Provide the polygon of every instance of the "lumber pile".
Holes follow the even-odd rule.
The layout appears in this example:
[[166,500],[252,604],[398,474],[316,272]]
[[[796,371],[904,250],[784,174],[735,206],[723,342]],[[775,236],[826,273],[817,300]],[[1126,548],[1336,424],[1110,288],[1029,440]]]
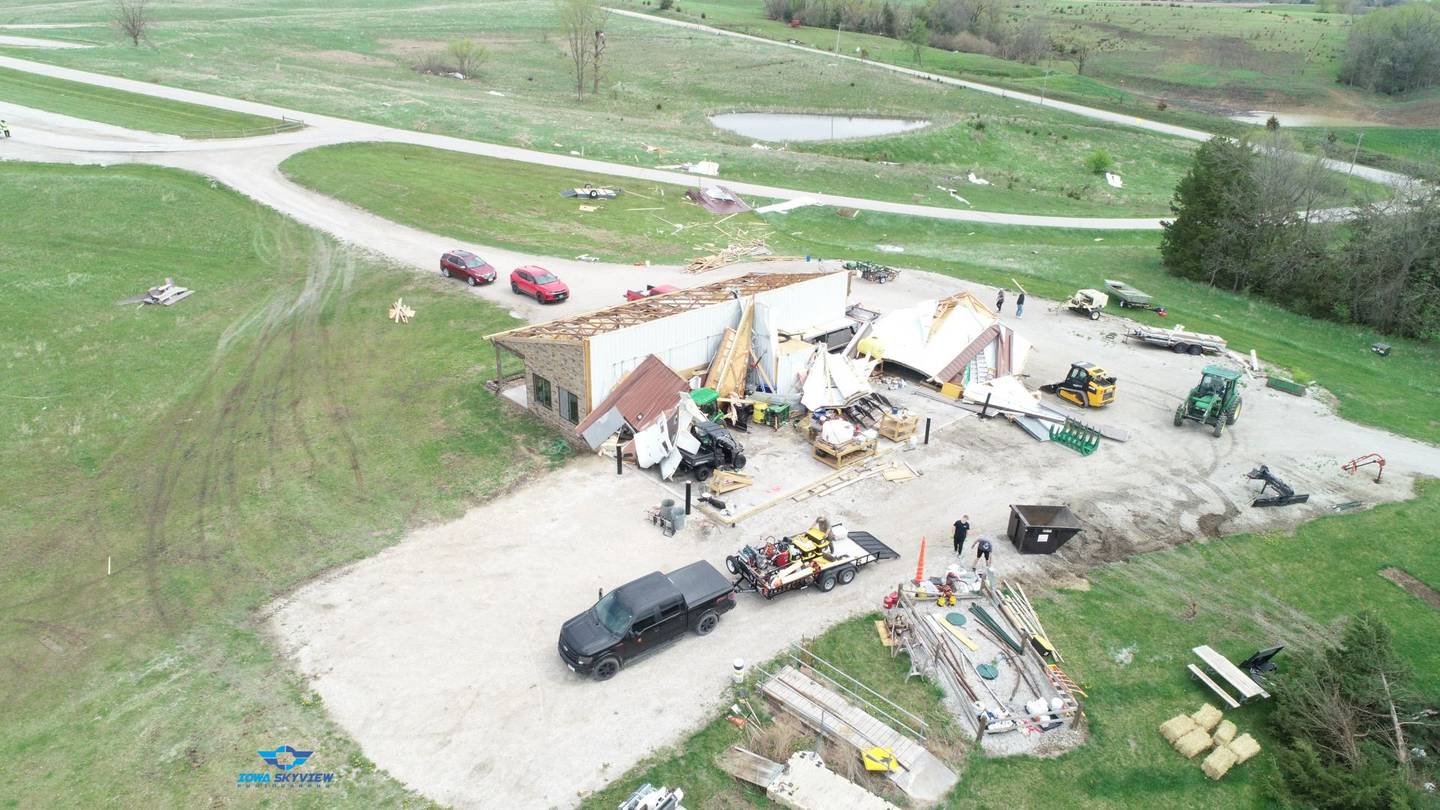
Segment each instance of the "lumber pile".
[[1030,637],[1056,661],[1063,663],[1064,659],[1052,644],[1030,601],[1020,585],[1002,581],[999,593],[1002,610],[1013,625],[1022,630]]
[[804,257],[784,256],[774,256],[762,236],[731,243],[717,253],[692,259],[686,266],[687,273],[702,273],[712,271],[733,263],[744,260],[753,261],[798,261]]

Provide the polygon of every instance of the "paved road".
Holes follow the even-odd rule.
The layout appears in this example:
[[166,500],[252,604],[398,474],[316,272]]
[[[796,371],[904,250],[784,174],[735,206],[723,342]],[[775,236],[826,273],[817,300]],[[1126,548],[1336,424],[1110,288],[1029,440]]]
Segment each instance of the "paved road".
[[[780,41],[700,24],[656,16],[651,14],[616,8],[610,8],[614,14],[716,35],[748,40],[854,62],[871,67],[986,93],[1008,99],[1040,105],[1092,119],[1124,125],[1156,133],[1200,141],[1210,140],[1215,133],[1164,123],[1126,114],[1056,100],[986,84],[817,49],[805,45]],[[1403,186],[1414,182],[1410,176],[1361,165],[1354,165],[1353,174],[1368,180],[1392,186]],[[1325,163],[1330,169],[1348,173],[1352,166],[1347,162],[1326,159]]]
[[[400,129],[327,116],[316,115],[277,106],[73,69],[0,55],[0,66],[94,85],[261,116],[304,120],[312,131],[313,143],[336,143],[356,141],[401,142],[490,157],[680,186],[695,186],[701,179],[694,175],[543,152],[523,148]],[[999,213],[881,201],[807,190],[791,189],[725,179],[720,181],[735,191],[752,197],[788,200],[804,197],[825,205],[861,210],[973,223],[1038,227],[1113,230],[1158,230],[1160,219],[1072,217]],[[176,152],[181,151],[217,152],[251,148],[254,144],[248,141],[226,143],[191,141],[182,143],[133,143],[126,148],[130,151]],[[110,145],[95,143],[96,149],[108,149]]]

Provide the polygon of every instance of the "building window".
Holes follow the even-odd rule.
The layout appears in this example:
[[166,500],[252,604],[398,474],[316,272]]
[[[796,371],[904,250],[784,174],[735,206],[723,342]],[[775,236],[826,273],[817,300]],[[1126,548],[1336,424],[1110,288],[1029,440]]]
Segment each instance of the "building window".
[[573,424],[577,424],[580,420],[578,397],[562,388],[559,391],[560,415],[567,421]]
[[538,375],[532,373],[532,388],[534,401],[537,405],[541,405],[547,409],[552,408],[552,399],[551,384],[549,380]]

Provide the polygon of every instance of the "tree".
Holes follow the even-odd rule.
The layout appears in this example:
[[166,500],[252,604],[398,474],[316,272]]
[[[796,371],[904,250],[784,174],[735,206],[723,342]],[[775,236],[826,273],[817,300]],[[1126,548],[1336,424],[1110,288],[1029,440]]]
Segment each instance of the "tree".
[[1372,205],[1360,210],[1350,224],[1351,236],[1335,259],[1325,281],[1345,308],[1325,313],[1328,317],[1337,317],[1373,326],[1383,331],[1440,342],[1440,190],[1433,186],[1416,186],[1387,205]]
[[911,49],[917,65],[923,65],[923,57],[924,49],[928,46],[930,34],[928,24],[917,14],[912,21],[906,34],[905,40]]
[[1349,36],[1346,55],[1339,72],[1339,81],[1384,94],[1398,94],[1440,83],[1440,10],[1427,2],[1376,10],[1364,16],[1353,25]]
[[1402,726],[1423,726],[1415,711],[1419,704],[1409,693],[1410,670],[1396,653],[1389,628],[1372,613],[1362,612],[1351,617],[1336,648],[1294,656],[1275,688],[1275,709],[1269,720],[1284,743],[1275,755],[1281,781],[1275,788],[1283,804],[1303,807],[1387,810],[1414,807],[1415,791],[1408,782],[1408,753]]
[[1085,165],[1088,171],[1095,174],[1101,174],[1110,170],[1113,165],[1113,160],[1110,154],[1105,149],[1097,149],[1085,158]]
[[[594,73],[598,76],[596,52],[596,42],[603,42],[603,29],[605,16],[597,0],[555,0],[557,14],[575,82],[577,99],[583,100],[587,75]],[[593,84],[598,91],[598,77]]]
[[114,23],[124,36],[130,39],[136,48],[142,40],[148,41],[148,31],[152,22],[152,13],[149,0],[114,0]]
[[1076,66],[1077,75],[1083,76],[1085,67],[1094,55],[1098,53],[1113,47],[1114,43],[1107,39],[1091,40],[1072,37],[1053,40],[1052,47],[1057,56],[1070,62]]
[[1218,135],[1197,148],[1190,168],[1178,184],[1171,208],[1176,218],[1164,224],[1161,248],[1163,264],[1174,274],[1213,285],[1227,276],[1227,269],[1250,260],[1250,247],[1245,225],[1258,218],[1258,192],[1252,172],[1254,153],[1247,145]]
[[454,70],[466,78],[472,78],[478,74],[481,67],[488,58],[488,51],[484,46],[469,39],[463,39],[450,42],[446,49],[446,53]]

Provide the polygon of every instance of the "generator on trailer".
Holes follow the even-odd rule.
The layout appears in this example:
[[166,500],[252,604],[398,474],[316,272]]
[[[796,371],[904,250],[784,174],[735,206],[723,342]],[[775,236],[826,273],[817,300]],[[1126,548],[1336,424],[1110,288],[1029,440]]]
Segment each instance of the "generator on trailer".
[[747,545],[736,554],[726,557],[725,566],[736,578],[737,590],[753,590],[768,600],[781,593],[814,586],[824,593],[853,581],[858,569],[873,562],[900,558],[899,554],[868,532],[852,531],[821,518],[805,532],[777,540],[771,540],[758,547]]

